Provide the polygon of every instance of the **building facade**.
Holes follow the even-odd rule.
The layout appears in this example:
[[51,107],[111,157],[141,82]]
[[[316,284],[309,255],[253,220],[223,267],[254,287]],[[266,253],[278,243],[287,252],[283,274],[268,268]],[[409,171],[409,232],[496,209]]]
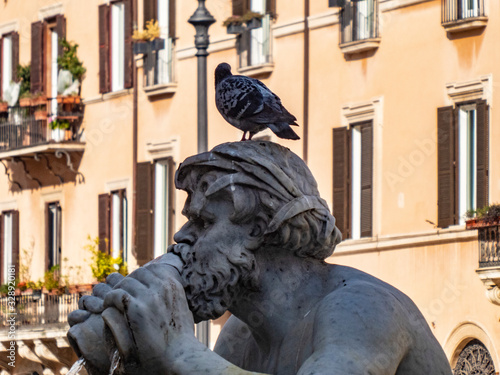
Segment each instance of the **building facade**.
[[[475,370],[491,375],[500,372],[500,334],[498,228],[465,230],[464,213],[500,201],[500,159],[493,141],[500,138],[497,109],[500,105],[497,78],[500,74],[500,3],[492,0],[211,0],[205,4],[217,22],[211,26],[208,62],[208,147],[240,139],[242,132],[226,124],[215,108],[213,71],[220,62],[230,62],[233,72],[259,78],[281,98],[284,104],[298,119],[300,141],[283,141],[267,131],[256,135],[281,143],[305,159],[318,181],[320,191],[331,207],[345,238],[328,261],[353,266],[385,280],[409,295],[421,309],[458,375]],[[2,285],[9,282],[11,263],[18,281],[37,280],[53,269],[71,285],[93,282],[88,245],[99,237],[99,251],[124,258],[130,271],[163,253],[184,221],[181,212],[186,195],[173,187],[173,175],[180,162],[197,151],[197,66],[193,27],[187,21],[197,8],[196,1],[154,0],[36,0],[6,1],[0,5],[0,88],[3,101],[11,97],[11,81],[19,81],[27,65],[31,68],[29,104],[18,101],[0,113],[0,159],[5,173],[0,175],[0,249]],[[53,305],[45,294],[29,305],[37,319],[17,326],[18,366],[14,369],[3,361],[11,340],[1,333],[0,366],[6,373],[63,373],[74,359],[65,336],[64,314],[76,305],[73,300],[59,295]],[[63,38],[79,45],[77,52],[86,70],[77,92],[80,103],[62,100],[59,85]],[[157,41],[138,43],[132,33],[144,30],[151,19],[157,22]],[[244,16],[250,11],[262,14],[256,25],[222,24],[231,16]],[[224,319],[211,325],[212,346]],[[56,308],[55,318],[46,315]],[[479,355],[487,360],[473,361]]]

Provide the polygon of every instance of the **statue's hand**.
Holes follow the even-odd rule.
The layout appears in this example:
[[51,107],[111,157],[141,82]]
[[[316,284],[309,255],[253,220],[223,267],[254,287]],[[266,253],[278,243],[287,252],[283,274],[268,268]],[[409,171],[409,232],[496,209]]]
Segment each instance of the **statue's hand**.
[[194,324],[192,314],[189,309],[179,273],[173,267],[159,263],[138,269],[116,285],[113,291],[107,294],[104,303],[105,310],[102,315],[105,322],[113,335],[127,374],[161,374],[168,373],[171,360],[168,355],[171,347],[180,339],[194,336]]
[[113,289],[111,288],[123,279],[122,275],[115,273],[107,277],[106,283],[97,284],[94,288],[91,296],[82,296],[79,301],[79,309],[70,313],[68,317],[68,322],[71,328],[68,332],[68,338],[71,345],[78,356],[85,358],[87,371],[91,374],[98,374],[107,373],[110,366],[109,351],[105,342],[105,331],[106,327],[101,316],[103,309],[103,303],[105,296]]

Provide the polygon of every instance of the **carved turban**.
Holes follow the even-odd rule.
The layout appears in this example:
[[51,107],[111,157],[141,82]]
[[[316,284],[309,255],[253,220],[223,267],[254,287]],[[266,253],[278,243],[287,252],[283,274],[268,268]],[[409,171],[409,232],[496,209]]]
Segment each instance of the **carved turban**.
[[[275,143],[264,141],[248,141],[220,144],[210,151],[189,157],[180,165],[175,178],[177,188],[186,190],[186,175],[195,167],[203,167],[226,172],[207,188],[205,195],[206,199],[224,189],[234,190],[236,186],[242,186],[256,190],[267,192],[277,203],[264,235],[270,235],[279,231],[286,224],[307,214],[309,222],[312,216],[317,223],[313,240],[314,250],[309,249],[301,252],[299,248],[295,249],[298,255],[307,256],[323,259],[332,254],[336,244],[340,242],[341,234],[335,224],[335,219],[331,214],[327,204],[319,195],[316,182],[309,169],[302,159],[286,148]],[[285,240],[293,234],[285,234]],[[302,229],[305,225],[295,225]]]

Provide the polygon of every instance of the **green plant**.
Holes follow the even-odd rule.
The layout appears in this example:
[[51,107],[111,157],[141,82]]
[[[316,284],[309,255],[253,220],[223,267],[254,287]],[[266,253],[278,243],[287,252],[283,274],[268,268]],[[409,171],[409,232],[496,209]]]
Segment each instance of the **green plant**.
[[24,98],[26,93],[30,93],[31,81],[31,67],[28,63],[27,65],[18,65],[17,72],[17,78],[21,84],[19,94],[20,98]]
[[40,280],[36,282],[32,281],[28,281],[26,282],[26,286],[28,289],[37,290],[42,289],[43,285],[43,282]]
[[77,50],[79,46],[78,44],[72,42],[68,42],[65,38],[60,38],[59,41],[60,45],[62,46],[63,52],[61,56],[57,58],[58,65],[61,69],[68,70],[72,74],[74,78],[81,82],[85,73],[86,73],[86,69],[83,65],[83,63],[77,56]]
[[89,244],[85,245],[85,249],[91,252],[92,256],[92,261],[91,268],[93,276],[97,279],[98,282],[104,282],[107,276],[114,272],[118,272],[123,275],[126,276],[128,273],[126,264],[120,256],[115,258],[110,255],[99,250],[99,238],[92,239],[89,235],[88,239],[90,242]]
[[54,265],[49,270],[45,272],[44,277],[43,286],[49,291],[60,290],[61,288],[60,266],[61,265]]
[[160,36],[160,30],[158,21],[154,19],[150,19],[152,20],[147,21],[145,30],[139,31],[140,30],[135,30],[133,34],[132,38],[137,41],[152,41]]
[[64,120],[54,119],[54,120],[50,122],[50,127],[53,131],[54,130],[60,129],[65,130],[69,129],[70,125],[69,121],[68,120]]
[[223,26],[226,27],[230,25],[239,25],[243,24],[242,16],[234,15],[227,18],[227,19],[223,21]]
[[248,23],[249,22],[253,19],[261,19],[265,16],[262,14],[257,12],[249,11],[248,10],[241,18],[242,22]]

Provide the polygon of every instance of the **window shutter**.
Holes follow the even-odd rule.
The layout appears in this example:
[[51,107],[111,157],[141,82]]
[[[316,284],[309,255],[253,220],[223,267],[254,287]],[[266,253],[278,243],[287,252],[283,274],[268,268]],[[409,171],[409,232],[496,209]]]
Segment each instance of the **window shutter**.
[[[3,54],[3,37],[0,36],[0,98],[4,99],[3,98],[3,90],[1,89],[3,86],[3,78],[1,73],[3,70],[4,59]],[[0,284],[1,282],[2,278],[1,280],[0,278]]]
[[124,19],[125,29],[124,33],[125,37],[124,64],[124,87],[129,88],[133,87],[133,61],[134,57],[133,52],[133,42],[132,38],[133,32],[133,13],[132,0],[123,0],[124,6]]
[[232,3],[232,7],[233,15],[236,15],[243,16],[250,8],[249,0],[233,0]]
[[176,37],[176,0],[169,0],[169,37],[173,39],[177,38]]
[[153,188],[154,184],[153,177],[154,165],[149,162],[137,163],[136,212],[136,243],[135,245],[138,265],[141,266],[153,259],[154,255],[153,248]]
[[342,233],[343,239],[350,238],[350,133],[346,127],[333,129],[333,213],[336,219],[336,225]]
[[143,28],[146,29],[146,23],[151,20],[156,20],[158,19],[157,12],[157,0],[144,0],[143,7],[144,21]]
[[4,267],[3,263],[4,261],[4,215],[0,213],[0,284],[3,284],[4,277],[3,273]]
[[58,56],[62,56],[63,52],[63,48],[59,41],[61,39],[65,39],[66,37],[66,18],[62,15],[57,15],[56,18],[56,30],[58,37]]
[[19,242],[20,238],[19,231],[19,211],[11,211],[12,223],[12,263],[15,268],[15,273],[16,279],[19,278]]
[[109,40],[110,36],[110,9],[109,5],[103,4],[99,6],[99,81],[100,93],[105,93],[111,91],[110,72],[110,44]]
[[44,72],[43,53],[44,31],[44,23],[41,21],[39,21],[31,24],[31,91],[33,94],[44,91]]
[[488,174],[489,176],[489,108],[486,101],[482,100],[477,102],[477,148],[476,146],[477,154],[477,200],[476,205],[478,209],[488,205],[489,181]]
[[438,134],[438,223],[438,227],[445,228],[451,225],[455,224],[456,207],[455,148],[455,123],[453,106],[438,108],[437,128]]
[[373,130],[372,121],[360,125],[361,137],[361,216],[361,220],[360,227],[361,237],[372,237],[373,197],[373,188],[372,190],[373,180]]
[[99,246],[99,250],[109,255],[110,251],[110,198],[109,194],[100,194],[98,197],[98,226]]
[[267,0],[266,3],[266,13],[271,15],[272,18],[276,18],[276,0]]
[[15,32],[14,31],[11,35],[12,47],[12,77],[13,81],[18,82],[17,74],[19,62],[19,33]]

